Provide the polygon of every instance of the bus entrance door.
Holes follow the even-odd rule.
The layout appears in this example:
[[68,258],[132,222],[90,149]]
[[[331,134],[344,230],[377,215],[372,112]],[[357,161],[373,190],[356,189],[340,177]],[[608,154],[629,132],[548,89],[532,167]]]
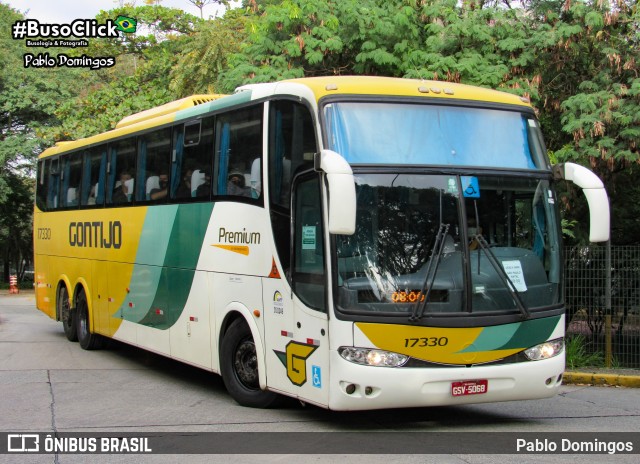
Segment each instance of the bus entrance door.
[[325,313],[316,313],[306,308],[297,297],[293,296],[287,282],[281,279],[264,279],[263,284],[264,311],[267,376],[267,385],[271,390],[278,391],[324,407],[328,406],[328,350],[329,346],[327,332],[328,321]]

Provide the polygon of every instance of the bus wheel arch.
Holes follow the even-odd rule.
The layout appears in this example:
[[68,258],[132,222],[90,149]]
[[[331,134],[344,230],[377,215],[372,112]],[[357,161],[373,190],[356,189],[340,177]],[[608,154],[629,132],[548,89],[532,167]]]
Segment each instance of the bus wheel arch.
[[103,343],[103,337],[91,330],[91,319],[87,294],[84,287],[82,285],[78,285],[75,298],[76,316],[75,318],[78,341],[81,347],[86,350],[93,350],[101,348]]
[[64,279],[60,279],[56,292],[56,319],[62,322],[64,333],[68,340],[74,342],[78,341],[77,332],[77,325],[75,319],[75,306],[70,303],[75,300],[72,298],[67,283]]
[[220,361],[220,371],[226,388],[235,401],[244,406],[260,408],[266,408],[274,405],[280,396],[275,393],[261,389],[259,380],[260,374],[259,369],[265,366],[261,358],[262,349],[255,344],[256,335],[245,317],[239,313],[229,313],[225,319],[221,328],[220,335],[219,357]]

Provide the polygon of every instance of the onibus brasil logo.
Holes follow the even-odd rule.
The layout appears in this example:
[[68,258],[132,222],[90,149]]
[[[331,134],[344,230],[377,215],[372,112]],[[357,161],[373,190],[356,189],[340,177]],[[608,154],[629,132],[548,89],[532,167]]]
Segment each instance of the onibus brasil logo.
[[[14,40],[26,39],[25,46],[30,47],[39,47],[43,48],[56,47],[74,48],[81,47],[88,47],[88,38],[118,38],[121,32],[127,34],[136,32],[138,23],[135,18],[120,15],[114,20],[108,19],[105,24],[100,24],[94,19],[78,19],[68,24],[45,24],[33,19],[20,20],[15,22],[12,27],[12,36]],[[47,68],[67,66],[68,67],[83,67],[93,69],[109,68],[115,64],[115,57],[91,57],[84,54],[80,57],[71,57],[63,53],[53,56],[48,53],[40,53],[36,55],[31,53],[23,54],[24,67]],[[71,40],[72,36],[81,40]]]

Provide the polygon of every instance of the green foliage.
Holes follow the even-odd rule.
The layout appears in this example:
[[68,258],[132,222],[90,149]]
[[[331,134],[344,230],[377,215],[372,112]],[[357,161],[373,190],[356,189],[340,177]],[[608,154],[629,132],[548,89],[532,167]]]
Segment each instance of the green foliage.
[[[26,48],[23,42],[13,40],[10,34],[3,34],[0,38],[0,172],[0,202],[6,194],[5,174],[9,172],[28,172],[33,165],[33,160],[45,143],[38,137],[40,130],[56,121],[53,114],[58,102],[63,101],[72,95],[76,73],[68,68],[55,69],[50,72],[31,68],[23,68],[23,54],[32,50]],[[0,4],[0,29],[10,32],[12,24],[23,16],[3,4]]]
[[566,359],[566,366],[568,370],[573,370],[588,367],[604,367],[604,356],[602,352],[590,352],[588,349],[585,337],[581,335],[578,335],[565,339]]
[[640,136],[640,78],[637,73],[638,41],[638,11],[631,2],[620,1],[612,4],[605,1],[574,2],[552,29],[557,45],[546,50],[545,61],[549,64],[545,79],[549,83],[544,92],[548,94],[547,109],[558,113],[561,130],[556,135],[561,138],[557,154],[560,160],[576,160],[592,166],[605,178],[620,165],[639,161],[637,142]]
[[170,89],[178,97],[202,93],[219,93],[219,75],[226,66],[228,56],[239,51],[240,44],[246,37],[244,26],[245,18],[240,10],[229,11],[223,18],[198,23],[188,41],[185,41],[177,61],[172,69]]
[[574,234],[573,230],[578,223],[579,222],[575,220],[571,220],[563,219],[561,221],[562,234],[566,237],[575,238],[575,234]]
[[[47,71],[24,68],[22,55],[28,51],[22,42],[13,40],[9,34],[3,34],[0,38],[0,260],[3,264],[3,279],[8,279],[9,268],[13,268],[20,272],[24,270],[24,265],[32,260],[32,232],[33,186],[32,175],[35,157],[47,144],[40,136],[41,132],[56,122],[54,111],[58,103],[72,96],[75,72],[65,68]],[[24,16],[0,2],[0,29],[10,31],[11,25]]]
[[7,192],[5,201],[0,202],[0,259],[4,264],[3,280],[7,281],[9,268],[15,269],[18,273],[19,278],[21,278],[27,265],[31,263],[33,254],[32,233],[33,189],[33,183],[32,179],[22,174],[8,171],[3,174],[4,181],[7,186]]
[[175,100],[176,94],[170,90],[172,71],[180,58],[186,45],[192,42],[192,35],[203,21],[180,10],[149,5],[132,8],[120,8],[101,12],[96,18],[101,22],[122,14],[137,18],[142,33],[122,34],[118,39],[91,39],[89,48],[81,52],[93,56],[116,56],[116,67],[98,71],[84,71],[83,76],[87,85],[84,91],[74,98],[65,101],[55,109],[55,114],[63,122],[45,133],[46,140],[73,140],[113,129],[119,120],[126,116]]

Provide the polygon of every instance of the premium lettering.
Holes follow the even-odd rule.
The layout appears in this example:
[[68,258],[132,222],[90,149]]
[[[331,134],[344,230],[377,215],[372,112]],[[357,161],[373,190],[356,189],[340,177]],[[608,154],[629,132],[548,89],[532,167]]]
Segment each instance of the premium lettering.
[[242,229],[242,231],[228,231],[224,228],[219,228],[219,240],[221,243],[240,244],[260,244],[261,238],[260,233],[256,232],[247,232],[245,228]]

